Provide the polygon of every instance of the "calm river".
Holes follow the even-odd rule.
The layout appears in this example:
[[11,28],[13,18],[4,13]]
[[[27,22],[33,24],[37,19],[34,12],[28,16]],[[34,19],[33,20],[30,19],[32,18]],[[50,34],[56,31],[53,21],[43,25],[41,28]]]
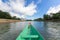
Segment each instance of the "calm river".
[[[60,22],[41,22],[35,21],[31,21],[31,24],[41,33],[45,40],[60,40]],[[27,22],[20,22],[12,23],[0,24],[0,40],[16,40],[17,37],[21,32],[24,28],[29,22],[25,21]]]

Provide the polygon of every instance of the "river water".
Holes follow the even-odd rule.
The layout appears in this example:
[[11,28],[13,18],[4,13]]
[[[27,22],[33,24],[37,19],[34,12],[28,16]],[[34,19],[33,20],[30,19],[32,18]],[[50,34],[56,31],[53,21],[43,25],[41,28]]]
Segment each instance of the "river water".
[[25,27],[25,26],[29,24],[29,22],[31,22],[32,25],[41,33],[45,40],[60,40],[60,22],[44,22],[34,21],[25,21],[27,22],[22,22],[10,23],[0,24],[0,40],[16,40],[16,39],[18,36],[22,31]]

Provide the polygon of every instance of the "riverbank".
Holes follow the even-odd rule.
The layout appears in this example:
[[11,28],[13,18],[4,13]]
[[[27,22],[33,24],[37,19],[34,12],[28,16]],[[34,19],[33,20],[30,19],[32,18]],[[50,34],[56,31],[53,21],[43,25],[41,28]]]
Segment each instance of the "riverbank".
[[21,20],[17,20],[7,19],[0,19],[0,23],[8,23],[19,22]]

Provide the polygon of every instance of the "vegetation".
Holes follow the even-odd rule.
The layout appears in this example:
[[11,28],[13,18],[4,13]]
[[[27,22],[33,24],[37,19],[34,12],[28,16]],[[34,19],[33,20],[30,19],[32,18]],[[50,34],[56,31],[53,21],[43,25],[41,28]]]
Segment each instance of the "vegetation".
[[15,17],[17,16],[13,16],[12,19],[16,20],[20,20],[22,19]]
[[43,21],[43,19],[41,18],[36,18],[38,19],[34,19],[34,21]]
[[56,13],[50,13],[50,15],[44,14],[43,19],[41,18],[36,19],[33,21],[60,21],[60,11]]
[[25,20],[28,21],[33,21],[31,20]]
[[44,20],[51,20],[51,16],[49,15],[44,15]]
[[7,12],[0,11],[0,18],[5,19],[13,19],[20,20],[20,18],[16,18],[16,16],[13,17]]
[[51,13],[51,15],[47,15],[45,14],[44,16],[44,20],[56,21],[59,21],[60,19],[60,11],[57,13]]
[[9,13],[8,12],[4,12],[0,11],[0,18],[9,19],[11,19],[11,17]]
[[[60,21],[60,11],[56,13],[49,13],[52,15],[48,15],[46,14],[42,17],[44,18],[38,18],[33,20],[36,21],[47,21],[45,20],[50,21]],[[13,16],[13,17],[7,12],[0,11],[0,18],[5,19],[11,19],[16,20],[20,20],[22,19],[15,17],[17,16]],[[31,20],[25,20],[28,21],[33,21]]]

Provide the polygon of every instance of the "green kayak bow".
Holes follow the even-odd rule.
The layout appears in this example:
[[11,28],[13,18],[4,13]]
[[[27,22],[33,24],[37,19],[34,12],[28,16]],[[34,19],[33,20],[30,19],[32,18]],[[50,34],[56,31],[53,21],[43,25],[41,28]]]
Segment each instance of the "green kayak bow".
[[17,40],[44,40],[44,39],[40,33],[30,24],[31,25],[27,25],[26,27],[20,34],[16,39]]

